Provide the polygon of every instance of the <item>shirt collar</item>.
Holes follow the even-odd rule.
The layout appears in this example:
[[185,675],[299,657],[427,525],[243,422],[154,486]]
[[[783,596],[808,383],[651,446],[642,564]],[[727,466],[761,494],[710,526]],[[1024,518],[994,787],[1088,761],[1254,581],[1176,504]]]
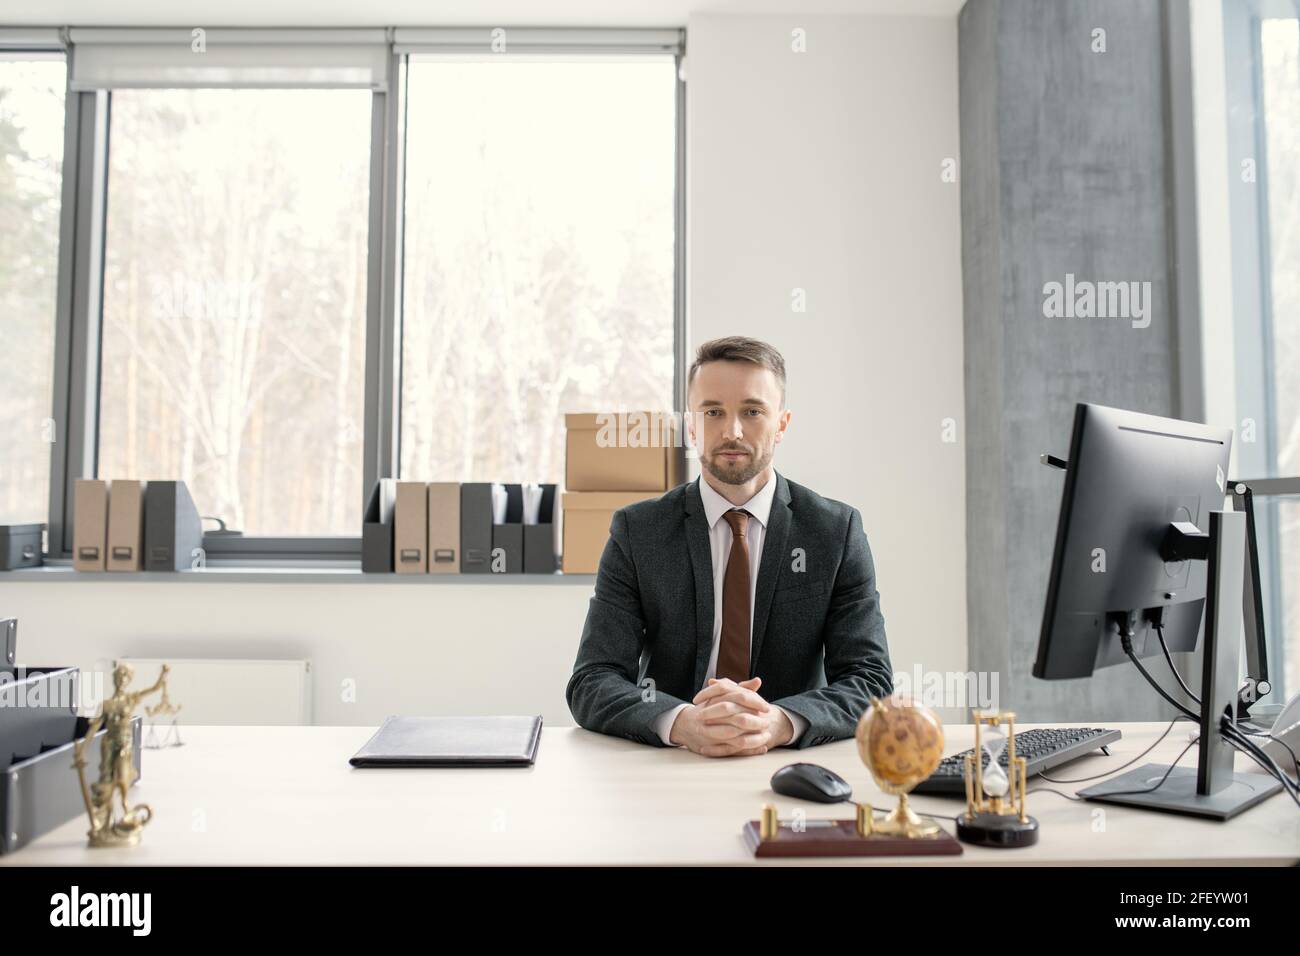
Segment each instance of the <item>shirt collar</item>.
[[742,507],[766,529],[775,492],[777,481],[776,473],[774,471],[767,483],[743,505],[734,505],[715,490],[702,476],[698,479],[701,497],[708,525],[712,529],[726,511]]

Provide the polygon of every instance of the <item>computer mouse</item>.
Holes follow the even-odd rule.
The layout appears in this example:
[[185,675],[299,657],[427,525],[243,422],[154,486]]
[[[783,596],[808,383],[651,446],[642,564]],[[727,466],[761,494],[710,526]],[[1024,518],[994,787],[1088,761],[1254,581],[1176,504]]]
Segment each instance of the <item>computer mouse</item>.
[[776,793],[799,799],[825,803],[834,803],[850,800],[852,792],[847,782],[834,773],[820,766],[807,763],[797,763],[780,768],[771,778],[771,787]]

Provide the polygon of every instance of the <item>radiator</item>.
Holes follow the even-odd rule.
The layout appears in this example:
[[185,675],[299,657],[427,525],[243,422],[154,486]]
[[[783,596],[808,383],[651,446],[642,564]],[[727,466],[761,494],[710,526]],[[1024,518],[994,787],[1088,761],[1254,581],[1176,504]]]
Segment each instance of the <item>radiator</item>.
[[[181,727],[203,725],[310,725],[312,721],[310,662],[305,660],[146,658],[122,658],[117,662],[130,664],[135,671],[130,689],[139,690],[151,686],[157,679],[162,663],[168,664],[167,693],[171,704],[182,707],[176,717]],[[155,693],[142,701],[138,712],[148,723],[153,721],[145,714],[145,706],[155,706],[161,699],[161,693]],[[105,675],[104,694],[112,694],[111,675]],[[171,721],[159,713],[157,721],[160,725]]]

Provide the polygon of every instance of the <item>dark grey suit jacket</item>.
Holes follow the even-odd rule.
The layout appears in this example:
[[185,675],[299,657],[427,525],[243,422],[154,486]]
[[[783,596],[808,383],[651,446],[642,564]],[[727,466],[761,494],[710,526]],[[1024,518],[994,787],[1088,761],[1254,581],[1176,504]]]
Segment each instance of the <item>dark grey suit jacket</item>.
[[[566,698],[576,722],[584,728],[664,747],[653,726],[655,719],[678,704],[689,703],[703,686],[712,648],[714,620],[713,572],[708,529],[697,479],[656,498],[621,508],[613,516]],[[807,731],[792,745],[801,748],[851,736],[871,697],[892,693],[892,674],[871,553],[858,509],[820,496],[776,473],[777,484],[765,536],[753,610],[750,677],[761,676],[760,696],[808,719]]]

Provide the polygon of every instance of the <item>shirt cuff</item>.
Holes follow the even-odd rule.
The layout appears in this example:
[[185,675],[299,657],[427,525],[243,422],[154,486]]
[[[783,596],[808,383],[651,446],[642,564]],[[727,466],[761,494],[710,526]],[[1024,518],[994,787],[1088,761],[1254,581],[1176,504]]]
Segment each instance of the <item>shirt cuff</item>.
[[670,738],[672,727],[678,714],[689,706],[689,704],[680,704],[656,718],[654,725],[654,729],[664,744],[671,747],[679,747],[683,745],[673,743]]
[[775,704],[789,719],[793,727],[793,735],[790,741],[783,746],[794,746],[806,730],[809,724],[808,720],[800,715],[786,709]]

